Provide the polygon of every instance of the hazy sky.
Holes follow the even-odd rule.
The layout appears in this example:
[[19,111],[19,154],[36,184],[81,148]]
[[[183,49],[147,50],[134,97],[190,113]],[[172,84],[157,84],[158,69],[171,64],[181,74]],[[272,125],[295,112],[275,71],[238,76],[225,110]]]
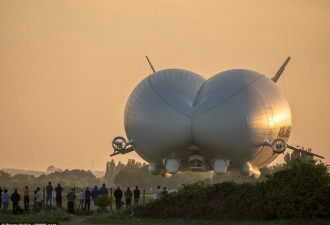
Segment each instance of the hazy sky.
[[[119,135],[125,136],[123,118],[126,101],[134,87],[151,72],[144,55],[149,56],[156,69],[177,68],[187,69],[208,78],[219,72],[234,68],[251,69],[272,77],[288,55],[292,59],[278,84],[286,94],[292,108],[293,127],[289,143],[312,147],[313,151],[326,157],[325,161],[329,163],[330,113],[329,87],[330,79],[330,0],[233,1],[181,0],[171,1],[133,0],[129,1],[37,0],[0,0],[0,168],[9,167],[44,170],[51,164],[61,168],[74,168],[91,169],[92,159],[97,170],[104,170],[106,161],[110,160],[109,154],[113,151],[111,145],[112,138]],[[134,152],[123,156],[117,156],[115,160],[126,161],[128,157],[141,160]]]

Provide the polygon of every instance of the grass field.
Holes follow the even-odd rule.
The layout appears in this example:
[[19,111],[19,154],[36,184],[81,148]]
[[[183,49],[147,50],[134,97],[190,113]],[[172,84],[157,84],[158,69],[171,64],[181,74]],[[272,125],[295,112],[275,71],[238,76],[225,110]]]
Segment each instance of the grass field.
[[107,224],[114,225],[183,225],[187,224],[192,225],[256,225],[302,225],[300,224],[309,225],[329,225],[330,221],[326,220],[319,219],[297,220],[283,220],[263,221],[259,221],[251,220],[253,221],[237,220],[200,220],[178,219],[170,219],[166,220],[156,219],[125,218],[115,218],[107,214],[100,214],[89,216],[72,216],[67,214],[65,215],[50,215],[43,213],[36,215],[19,215],[17,216],[0,214],[0,223],[11,222],[29,223],[35,222],[42,223],[49,222],[47,223],[56,222],[60,225],[69,225],[73,224],[88,225]]
[[[93,215],[83,215],[86,213],[80,210],[76,210],[76,215],[68,215],[66,207],[67,202],[66,197],[63,197],[63,210],[56,209],[49,211],[44,211],[38,214],[26,215],[12,215],[12,204],[9,205],[9,213],[6,215],[0,212],[0,223],[11,222],[31,223],[35,222],[42,223],[48,222],[49,223],[56,222],[61,225],[69,225],[73,224],[88,225],[104,224],[119,225],[159,225],[182,225],[186,224],[193,225],[197,224],[202,225],[274,225],[302,225],[300,224],[309,225],[330,225],[330,221],[325,219],[285,220],[273,220],[267,221],[247,220],[201,220],[179,219],[145,219],[130,217],[131,218],[117,216],[119,215],[115,213],[115,204],[113,200],[112,211],[110,207],[107,209],[113,213],[99,213],[93,212]],[[145,202],[153,200],[153,195],[149,195],[145,197]],[[21,201],[19,206],[23,207],[23,201]],[[78,199],[75,202],[76,208],[78,204]],[[32,200],[29,204],[33,204]],[[53,205],[57,205],[54,201]],[[139,200],[142,204],[142,199]]]
[[162,219],[141,219],[137,218],[123,219],[114,219],[108,216],[91,216],[87,218],[75,218],[69,221],[64,222],[59,224],[64,225],[74,224],[76,221],[78,225],[79,224],[83,225],[102,224],[125,225],[159,225],[186,225],[184,224],[191,225],[303,225],[301,224],[308,225],[330,225],[329,221],[323,220],[291,220],[257,221],[231,220],[201,220],[179,219],[170,219],[166,220]]

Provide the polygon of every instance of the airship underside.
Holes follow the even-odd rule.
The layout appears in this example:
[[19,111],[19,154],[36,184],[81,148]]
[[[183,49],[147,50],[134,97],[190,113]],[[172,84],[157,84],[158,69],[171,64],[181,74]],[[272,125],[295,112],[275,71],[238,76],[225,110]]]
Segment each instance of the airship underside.
[[287,146],[292,124],[290,107],[284,94],[275,83],[283,71],[290,58],[289,57],[276,76],[272,79],[254,71],[243,69],[228,70],[217,74],[207,80],[198,74],[183,69],[167,69],[153,73],[140,82],[131,94],[126,104],[124,120],[128,143],[121,136],[114,139],[113,144],[114,150],[123,153],[135,150],[145,161],[149,162],[149,171],[153,174],[176,174],[179,170],[204,171],[214,170],[216,174],[223,174],[228,169],[238,169],[243,175],[258,178],[260,174],[259,168],[264,167],[275,159]]

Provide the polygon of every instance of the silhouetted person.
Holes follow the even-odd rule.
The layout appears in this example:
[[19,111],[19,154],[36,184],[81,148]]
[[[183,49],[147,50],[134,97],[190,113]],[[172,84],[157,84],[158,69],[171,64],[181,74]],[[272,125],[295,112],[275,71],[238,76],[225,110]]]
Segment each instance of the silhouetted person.
[[78,210],[79,208],[83,209],[84,204],[85,194],[83,189],[82,188],[79,194],[79,198],[78,196],[79,201]]
[[71,189],[71,190],[67,195],[67,199],[68,213],[73,214],[75,214],[74,209],[74,201],[76,197],[73,191],[75,189]]
[[121,200],[123,196],[123,193],[121,189],[120,190],[120,186],[118,186],[118,188],[114,191],[114,195],[116,202],[116,209],[121,209],[122,207],[122,200]]
[[156,194],[155,199],[160,199],[161,193],[162,191],[159,185],[155,191],[155,196]]
[[0,210],[2,206],[2,195],[3,191],[0,185]]
[[164,187],[162,192],[161,193],[162,196],[164,196],[168,194],[168,190],[167,192],[166,187]]
[[47,198],[46,199],[46,205],[52,206],[52,194],[53,188],[51,184],[51,182],[49,182],[49,183],[46,187]]
[[35,201],[35,204],[37,212],[39,212],[41,208],[43,200],[43,193],[39,187],[38,186],[35,192],[35,198],[34,196]]
[[104,183],[100,189],[100,195],[104,195],[108,196],[108,191],[105,184]]
[[29,190],[27,185],[24,190],[24,210],[27,211],[28,209],[30,199],[29,198]]
[[56,195],[55,199],[56,197],[56,201],[57,207],[62,208],[62,193],[63,189],[59,183],[58,185],[55,189]]
[[91,193],[92,201],[92,210],[95,210],[96,209],[95,204],[94,205],[96,199],[100,193],[100,192],[96,185],[95,186]]
[[87,187],[85,191],[85,207],[84,209],[88,211],[90,210],[90,203],[91,197],[91,193],[88,187]]
[[10,197],[8,193],[8,190],[6,189],[4,189],[4,193],[2,197],[3,209],[3,213],[7,213],[9,205],[9,201]]
[[127,190],[125,192],[125,199],[126,207],[130,207],[131,203],[131,202],[133,195],[132,190],[131,192],[130,187],[127,187]]
[[16,188],[14,192],[11,196],[11,200],[13,203],[13,214],[16,215],[17,215],[18,209],[18,204],[20,200],[20,196],[17,191],[17,190]]
[[136,186],[136,190],[135,188],[133,193],[134,195],[134,203],[136,206],[139,202],[140,194],[140,189],[139,191],[138,186]]

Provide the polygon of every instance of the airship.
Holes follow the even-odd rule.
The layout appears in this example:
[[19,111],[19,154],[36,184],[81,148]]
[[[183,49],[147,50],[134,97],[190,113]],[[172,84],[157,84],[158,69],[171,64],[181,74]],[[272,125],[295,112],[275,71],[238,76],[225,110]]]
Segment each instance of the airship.
[[159,71],[155,70],[148,57],[146,57],[153,72],[139,83],[132,92],[126,104],[124,116],[124,124],[127,138],[120,136],[115,137],[112,142],[114,152],[111,156],[128,153],[134,151],[143,159],[149,163],[149,170],[151,174],[167,177],[180,171],[213,171],[217,174],[223,174],[228,170],[238,170],[242,175],[257,178],[261,176],[260,169],[266,166],[273,161],[288,148],[312,156],[323,157],[305,149],[288,144],[292,125],[292,117],[289,103],[285,95],[276,84],[290,60],[289,56],[272,79],[260,73],[245,69],[234,69],[221,72],[207,79],[193,72],[182,69],[167,69]]

